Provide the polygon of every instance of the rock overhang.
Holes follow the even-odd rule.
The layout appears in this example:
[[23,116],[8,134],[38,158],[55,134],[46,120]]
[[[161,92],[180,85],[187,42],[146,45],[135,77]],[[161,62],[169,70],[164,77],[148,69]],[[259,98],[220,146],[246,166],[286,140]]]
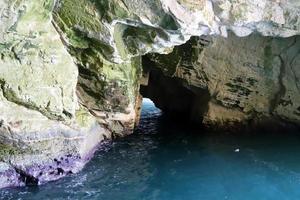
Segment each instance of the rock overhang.
[[[54,19],[63,30],[68,30],[65,37],[72,46],[73,33],[68,34],[68,32],[77,31],[87,39],[98,40],[110,50],[102,52],[104,57],[113,62],[120,63],[127,60],[131,57],[142,55],[152,52],[164,54],[169,53],[174,46],[183,44],[193,36],[210,35],[227,37],[229,31],[234,32],[237,36],[244,37],[249,35],[254,32],[264,36],[281,37],[289,37],[300,34],[300,18],[299,13],[300,7],[298,2],[285,0],[279,1],[258,0],[254,1],[240,0],[236,1],[222,0],[158,0],[152,1],[116,0],[107,2],[95,1],[79,1],[77,2],[65,0],[57,1],[57,5],[54,11]],[[75,10],[79,8],[82,10],[80,14]]]
[[[55,159],[69,155],[77,159],[79,165],[83,167],[84,159],[102,140],[115,136],[123,136],[132,132],[139,112],[139,87],[142,67],[141,56],[147,55],[164,71],[164,75],[182,80],[183,89],[200,88],[205,97],[205,110],[198,106],[204,101],[198,95],[195,101],[197,105],[189,106],[201,120],[223,126],[234,121],[240,121],[259,118],[263,115],[295,122],[299,121],[299,84],[300,76],[297,69],[300,61],[298,39],[292,35],[299,35],[300,29],[299,2],[295,0],[253,0],[151,0],[113,0],[109,1],[91,0],[20,0],[16,1],[0,0],[0,109],[0,129],[1,143],[8,145],[7,149],[23,149],[23,145],[32,147],[20,153],[9,155],[5,161],[2,175],[13,174],[10,181],[0,186],[21,184],[16,176],[21,168],[30,177],[38,178],[36,165],[46,165],[42,158],[55,163]],[[212,46],[208,38],[213,38]],[[199,91],[194,89],[187,94]],[[57,172],[60,178],[61,168]],[[8,168],[6,163],[13,163]],[[15,139],[20,142],[12,144]],[[27,163],[21,160],[26,157]]]

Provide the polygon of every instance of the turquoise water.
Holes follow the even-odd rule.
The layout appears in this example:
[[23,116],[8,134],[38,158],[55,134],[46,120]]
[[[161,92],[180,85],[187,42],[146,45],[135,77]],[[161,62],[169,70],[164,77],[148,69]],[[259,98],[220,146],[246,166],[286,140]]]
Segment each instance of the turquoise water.
[[294,133],[279,133],[275,134],[265,132],[253,134],[204,133],[201,129],[189,128],[186,124],[166,118],[149,101],[145,101],[140,127],[136,130],[135,134],[109,144],[105,150],[98,151],[95,156],[80,173],[37,187],[29,187],[0,190],[0,198],[5,199],[56,199],[121,200],[207,200],[213,199],[252,200],[271,200],[300,199],[300,134]]

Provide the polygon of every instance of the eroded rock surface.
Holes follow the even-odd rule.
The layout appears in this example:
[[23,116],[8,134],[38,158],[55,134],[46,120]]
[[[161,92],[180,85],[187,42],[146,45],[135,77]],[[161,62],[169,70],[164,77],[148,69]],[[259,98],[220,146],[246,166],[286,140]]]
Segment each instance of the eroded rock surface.
[[[69,173],[77,172],[91,156],[97,145],[106,139],[131,133],[138,120],[141,100],[139,89],[143,64],[151,64],[148,70],[158,69],[149,78],[148,93],[163,110],[172,110],[191,115],[191,118],[209,124],[223,125],[232,122],[243,122],[255,119],[268,118],[278,118],[288,122],[299,123],[300,112],[299,103],[299,42],[298,35],[300,31],[300,3],[295,0],[235,0],[108,0],[0,0],[0,187],[38,184],[61,177]],[[147,56],[147,62],[142,62],[142,55],[157,53],[166,55],[151,54]]]
[[92,46],[84,51],[65,45],[61,34],[52,22],[52,12],[56,2],[48,1],[0,1],[1,6],[0,61],[0,142],[1,146],[0,159],[4,167],[0,169],[0,187],[38,184],[61,177],[69,173],[74,173],[80,170],[89,159],[98,145],[106,139],[110,139],[115,135],[122,135],[131,133],[134,127],[136,115],[136,102],[138,98],[139,75],[141,68],[139,58],[135,58],[121,65],[117,65],[102,58],[100,49]]
[[[299,114],[300,97],[299,82],[299,75],[298,71],[299,65],[300,41],[298,36],[287,38],[283,38],[263,37],[257,34],[253,34],[247,37],[239,38],[233,34],[229,34],[228,38],[216,37],[209,37],[193,38],[187,43],[174,49],[172,53],[168,55],[151,54],[144,59],[149,61],[144,65],[148,71],[152,69],[160,70],[160,76],[171,77],[178,79],[182,86],[187,90],[193,93],[193,97],[188,97],[178,91],[177,97],[173,95],[167,95],[169,100],[163,103],[159,97],[154,98],[153,91],[165,90],[169,91],[176,86],[160,80],[151,80],[158,76],[150,72],[149,88],[146,88],[145,95],[156,100],[158,105],[163,104],[160,108],[166,107],[174,110],[168,101],[172,101],[172,97],[181,99],[188,103],[192,119],[198,121],[204,120],[204,123],[225,126],[232,123],[240,123],[257,121],[262,122],[268,120],[275,119],[282,122],[286,121],[299,124],[300,117]],[[209,99],[203,92],[195,90],[195,88],[206,90],[209,94]],[[160,85],[159,89],[153,88],[152,84]],[[202,108],[198,113],[197,109],[198,107]],[[180,102],[176,107],[181,107]]]
[[288,37],[299,34],[300,26],[300,15],[299,17],[300,6],[299,2],[294,0],[280,0],[276,1],[266,0],[238,0],[234,1],[228,0],[155,0],[151,1],[143,0],[121,0],[103,1],[81,0],[62,0],[58,2],[54,11],[55,21],[64,33],[67,39],[67,43],[80,48],[85,48],[87,44],[81,40],[83,37],[90,41],[97,42],[101,49],[102,54],[109,60],[120,63],[138,55],[145,54],[149,52],[168,53],[173,46],[185,43],[191,36],[212,35],[220,35],[224,37],[228,36],[228,30],[232,31],[239,36],[245,36],[249,35],[253,32],[257,32],[265,36],[273,36]]

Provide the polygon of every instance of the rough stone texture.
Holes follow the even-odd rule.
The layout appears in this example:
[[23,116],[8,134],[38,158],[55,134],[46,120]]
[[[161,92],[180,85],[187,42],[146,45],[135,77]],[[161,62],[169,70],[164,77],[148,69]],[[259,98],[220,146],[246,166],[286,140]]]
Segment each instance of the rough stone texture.
[[[139,64],[139,59],[132,60],[136,67],[131,70],[131,61],[126,65],[117,65],[103,61],[105,67],[98,71],[93,71],[98,79],[93,80],[90,73],[86,83],[85,72],[78,74],[78,66],[81,73],[83,71],[79,62],[76,63],[64,44],[59,33],[51,21],[52,17],[51,12],[54,6],[54,1],[44,1],[0,1],[0,25],[1,29],[0,38],[0,160],[5,163],[0,169],[0,187],[39,184],[50,180],[54,180],[67,174],[76,172],[81,169],[98,145],[106,139],[110,139],[116,131],[120,136],[125,128],[118,124],[127,123],[127,133],[133,130],[135,120],[135,97],[138,92],[138,73],[140,69]],[[92,60],[86,61],[85,58],[94,59],[95,63],[100,64],[98,58],[92,54],[82,52],[82,62],[93,64]],[[93,101],[83,92],[86,88],[98,90],[104,96],[93,96]],[[98,115],[92,115],[95,109],[102,112],[104,118],[98,119]]]
[[54,180],[71,172],[74,173],[81,169],[100,142],[111,137],[111,132],[101,127],[96,120],[85,108],[81,108],[76,111],[74,119],[69,121],[61,121],[51,120],[39,112],[6,100],[1,94],[0,97],[0,106],[1,112],[0,116],[1,120],[0,131],[1,148],[0,153],[0,160],[12,166],[8,174],[6,170],[0,171],[0,175],[4,180],[8,178],[10,181],[1,183],[1,187],[10,186],[20,186],[26,184],[34,184],[25,182],[26,177],[34,177],[35,184],[39,184],[50,180]]
[[[298,70],[299,66],[300,41],[298,36],[287,38],[281,38],[263,37],[255,34],[242,38],[237,37],[233,34],[229,34],[228,38],[216,37],[211,37],[193,38],[187,43],[179,47],[176,47],[172,53],[168,55],[151,54],[147,56],[146,60],[151,60],[144,64],[144,67],[160,69],[160,73],[164,76],[176,78],[180,80],[182,86],[187,90],[194,94],[189,97],[176,89],[180,94],[167,99],[171,102],[162,102],[159,96],[155,98],[159,107],[174,110],[177,108],[172,108],[172,101],[182,96],[181,100],[188,102],[191,114],[197,116],[191,116],[193,120],[200,121],[203,119],[198,116],[204,116],[204,122],[210,124],[227,126],[226,124],[244,122],[255,120],[277,119],[299,124],[300,119],[299,110],[300,103],[299,76]],[[161,80],[155,80],[151,82],[151,72],[148,90],[144,95],[153,98],[153,90],[151,84],[161,85],[160,90],[170,90],[176,88],[173,84],[168,83]],[[195,87],[207,91],[210,97],[208,99],[204,91],[195,91]],[[195,111],[195,106],[202,107],[201,113]],[[177,106],[182,107],[183,103],[175,103]],[[157,78],[160,75],[152,75]],[[197,94],[199,96],[197,101],[196,99]]]
[[[300,33],[300,3],[295,0],[234,0],[91,0],[0,0],[0,148],[0,187],[38,184],[64,176],[69,172],[77,172],[84,164],[101,141],[116,136],[122,136],[131,133],[139,117],[140,104],[139,83],[141,76],[141,56],[153,52],[169,55],[164,56],[150,55],[147,61],[165,73],[151,72],[148,89],[153,98],[160,102],[164,110],[174,110],[191,114],[191,118],[211,123],[223,124],[229,121],[240,122],[263,117],[283,119],[290,122],[299,123],[299,81],[300,75],[297,68],[300,63],[298,37],[291,37]],[[189,43],[173,50],[174,46],[184,44],[193,36],[212,35],[213,44],[210,37],[193,38]],[[290,37],[283,40],[275,37]],[[236,36],[249,36],[242,39]],[[170,97],[174,97],[169,104]]]
[[62,120],[74,116],[77,102],[75,91],[78,73],[76,67],[61,41],[59,36],[52,25],[49,19],[52,5],[50,1],[43,2],[33,1],[25,3],[20,3],[21,1],[10,1],[2,7],[1,21],[0,44],[0,81],[1,89],[5,98],[10,101],[38,111],[52,119]]
[[168,53],[173,46],[185,43],[191,36],[210,35],[215,35],[228,36],[228,30],[234,31],[237,36],[247,36],[253,32],[257,32],[266,36],[276,36],[287,37],[299,34],[300,28],[300,3],[296,0],[279,0],[275,1],[267,0],[168,0],[118,0],[104,1],[82,0],[59,0],[54,12],[55,20],[58,25],[64,33],[65,37],[67,43],[80,48],[85,48],[87,43],[82,41],[83,38],[96,42],[98,46],[101,46],[101,52],[106,59],[119,63],[127,60],[132,57],[150,52]]

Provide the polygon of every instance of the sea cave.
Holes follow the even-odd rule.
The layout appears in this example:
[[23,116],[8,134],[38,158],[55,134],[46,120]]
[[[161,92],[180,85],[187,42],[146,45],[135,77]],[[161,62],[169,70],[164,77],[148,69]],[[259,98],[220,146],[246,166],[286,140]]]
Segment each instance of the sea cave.
[[300,3],[294,0],[234,0],[15,0],[0,0],[0,199],[122,199],[126,200],[221,199],[299,199],[300,147]]

